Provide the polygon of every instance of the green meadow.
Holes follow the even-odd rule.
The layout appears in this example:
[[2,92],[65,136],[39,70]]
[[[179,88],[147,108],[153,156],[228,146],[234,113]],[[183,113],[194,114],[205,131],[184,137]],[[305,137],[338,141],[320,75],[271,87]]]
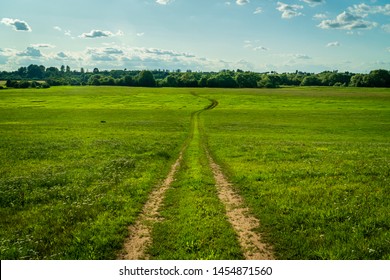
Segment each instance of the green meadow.
[[273,246],[280,259],[390,259],[390,221],[388,213],[390,206],[390,95],[387,89],[307,88],[288,88],[272,90],[241,90],[217,92],[208,95],[220,101],[218,107],[204,114],[206,133],[211,150],[251,209],[261,222],[261,230]]
[[169,90],[91,87],[60,87],[44,90],[3,90],[0,95],[0,259],[112,259],[123,245],[123,240],[128,235],[127,226],[134,222],[152,188],[168,173],[170,166],[175,160],[190,128],[190,116],[192,111],[202,108],[205,102],[179,90],[172,94]]
[[[278,259],[390,259],[390,221],[388,213],[390,206],[390,95],[387,89],[335,88],[214,89],[97,87],[53,87],[49,89],[7,89],[0,91],[0,259],[115,259],[128,233],[128,228],[137,218],[151,190],[165,178],[183,147],[187,147],[175,181],[167,193],[161,212],[162,219],[153,228],[153,244],[147,249],[153,259],[243,259],[234,233],[225,216],[223,206],[218,200],[211,171],[208,167],[205,151],[209,150],[252,212],[261,221],[258,229],[272,246]],[[217,100],[219,105],[211,110],[201,111],[211,105],[207,98]]]

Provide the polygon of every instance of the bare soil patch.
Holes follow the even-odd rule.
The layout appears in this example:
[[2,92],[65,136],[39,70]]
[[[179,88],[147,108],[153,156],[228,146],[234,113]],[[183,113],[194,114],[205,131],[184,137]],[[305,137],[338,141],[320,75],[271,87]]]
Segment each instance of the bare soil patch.
[[183,149],[175,163],[171,167],[170,171],[160,187],[156,188],[150,195],[148,200],[144,206],[142,212],[134,225],[129,226],[129,236],[125,242],[124,251],[119,257],[119,259],[130,260],[136,260],[149,259],[149,256],[145,254],[147,246],[152,243],[151,232],[153,224],[159,220],[159,209],[163,201],[165,192],[166,192],[174,180],[174,176],[181,162],[184,149]]
[[212,158],[208,152],[207,154],[211,169],[212,169],[218,190],[218,196],[225,206],[226,210],[226,214],[230,223],[231,223],[238,236],[239,242],[243,250],[244,255],[247,260],[271,260],[275,259],[271,246],[263,242],[262,239],[261,234],[255,231],[255,228],[259,227],[260,223],[259,220],[249,213],[249,209],[245,207],[243,200],[233,189],[231,184],[227,180],[222,172],[220,167]]

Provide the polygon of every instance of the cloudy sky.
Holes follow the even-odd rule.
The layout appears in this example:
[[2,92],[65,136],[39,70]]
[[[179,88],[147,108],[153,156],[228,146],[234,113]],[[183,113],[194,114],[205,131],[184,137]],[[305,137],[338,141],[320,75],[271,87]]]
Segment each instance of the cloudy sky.
[[239,69],[263,72],[267,71],[288,72],[297,70],[313,72],[336,70],[366,73],[373,69],[390,69],[390,5],[388,0],[277,0],[104,0],[1,0],[0,17],[0,70],[13,70],[31,64],[54,66],[68,65],[73,69],[85,68],[91,71],[95,67],[102,69],[161,69],[204,70]]

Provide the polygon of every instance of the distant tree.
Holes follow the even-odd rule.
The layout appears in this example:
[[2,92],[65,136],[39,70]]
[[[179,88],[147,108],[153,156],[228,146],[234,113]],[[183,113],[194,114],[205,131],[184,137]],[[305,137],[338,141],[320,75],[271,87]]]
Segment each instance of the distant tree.
[[218,83],[217,79],[215,75],[212,76],[207,79],[207,87],[214,88],[214,87],[218,87]]
[[105,79],[100,80],[100,84],[102,85],[106,85],[111,86],[115,85],[115,81],[113,77],[109,76],[107,77],[103,78]]
[[167,87],[176,87],[178,86],[178,82],[176,76],[174,75],[170,75],[166,77],[163,81],[163,85]]
[[60,73],[59,69],[55,67],[48,67],[46,70],[46,77],[50,78],[53,77],[59,77],[59,73]]
[[86,73],[85,72],[84,68],[82,67],[81,66],[80,73],[82,74]]
[[61,65],[60,70],[63,74],[65,71],[65,66],[63,65]]
[[263,74],[261,77],[261,79],[258,83],[258,87],[267,88],[275,88],[279,86],[278,81],[276,78],[278,76],[274,75]]
[[6,83],[6,87],[9,88],[13,87],[13,84],[11,80],[7,80]]
[[377,70],[374,70],[370,72],[367,76],[367,86],[372,87],[390,87],[390,75],[389,71],[381,69]]
[[18,83],[18,87],[21,88],[29,88],[31,85],[31,83],[27,81],[21,81]]
[[259,79],[259,76],[256,74],[255,73],[239,71],[239,69],[238,69],[236,74],[235,79],[238,85],[238,87],[243,88],[253,88],[257,87],[257,83]]
[[320,86],[321,84],[321,82],[319,78],[314,75],[308,75],[310,76],[305,76],[302,81],[301,84],[301,86]]
[[70,67],[67,65],[66,68],[66,73],[70,73],[71,71]]
[[152,72],[151,72],[147,70],[144,70],[140,72],[137,77],[137,82],[139,86],[146,87],[154,87],[156,86],[156,82]]
[[[182,87],[198,87],[198,83],[197,79],[193,73],[188,71],[187,72],[181,75],[176,86],[178,85]],[[174,83],[173,80],[172,82]]]
[[93,75],[89,78],[88,83],[90,85],[98,86],[101,85],[100,78],[101,80],[101,76],[99,75]]
[[124,80],[123,85],[126,86],[132,86],[134,85],[134,81],[132,77],[133,76],[127,75],[123,77],[123,82]]
[[217,87],[224,88],[234,88],[238,87],[238,85],[236,81],[232,76],[232,73],[228,72],[224,71],[226,72],[221,72],[216,75],[217,83]]
[[362,74],[355,74],[355,75],[351,77],[351,80],[349,86],[354,87],[364,87],[366,82],[365,83],[364,75]]
[[206,75],[202,75],[198,82],[198,86],[201,87],[207,87],[207,81],[208,79]]
[[93,71],[94,75],[95,74],[99,73],[99,69],[98,68],[94,68]]
[[26,77],[27,73],[27,68],[25,67],[20,67],[17,72],[21,78],[22,78]]
[[32,64],[27,67],[27,76],[28,78],[37,79],[44,79],[45,67],[41,65],[41,66],[36,65]]

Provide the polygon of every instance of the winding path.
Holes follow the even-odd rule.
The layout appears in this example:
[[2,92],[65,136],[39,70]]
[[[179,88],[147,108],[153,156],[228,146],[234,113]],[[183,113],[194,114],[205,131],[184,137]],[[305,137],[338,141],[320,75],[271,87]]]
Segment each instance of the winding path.
[[[125,242],[124,250],[118,258],[132,260],[149,259],[149,256],[145,254],[146,248],[151,244],[152,240],[151,233],[153,224],[159,220],[159,209],[163,202],[166,193],[174,179],[175,175],[180,166],[184,154],[190,142],[193,141],[193,134],[198,131],[204,136],[203,128],[199,126],[199,120],[201,113],[216,108],[219,104],[217,100],[201,96],[191,91],[192,96],[209,100],[211,104],[204,108],[191,114],[191,131],[181,150],[178,158],[172,166],[169,173],[163,183],[152,192],[143,208],[142,212],[134,225],[129,226],[129,236]],[[267,260],[274,259],[272,248],[262,241],[262,237],[256,229],[260,225],[259,220],[252,215],[241,197],[235,191],[224,175],[220,166],[216,163],[207,147],[206,143],[201,143],[209,161],[209,165],[213,173],[218,193],[218,197],[224,205],[228,219],[235,231],[242,250],[244,255],[247,260]],[[204,140],[204,137],[199,138]]]

